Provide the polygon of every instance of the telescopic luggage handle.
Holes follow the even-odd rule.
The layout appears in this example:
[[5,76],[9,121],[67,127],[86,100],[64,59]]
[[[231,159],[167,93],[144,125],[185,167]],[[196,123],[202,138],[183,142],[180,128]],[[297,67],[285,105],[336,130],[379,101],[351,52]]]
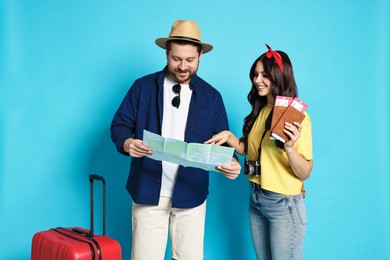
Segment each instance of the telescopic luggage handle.
[[93,175],[89,175],[90,185],[90,235],[94,236],[94,180],[97,180],[102,181],[103,187],[103,235],[106,235],[106,183],[105,179],[101,176],[94,174]]

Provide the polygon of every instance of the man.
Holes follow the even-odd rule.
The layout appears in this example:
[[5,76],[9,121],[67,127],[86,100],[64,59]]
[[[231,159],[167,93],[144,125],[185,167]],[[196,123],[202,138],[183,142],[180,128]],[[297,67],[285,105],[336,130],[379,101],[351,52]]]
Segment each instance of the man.
[[[156,39],[156,44],[166,50],[167,66],[161,71],[137,79],[126,95],[114,117],[111,127],[111,137],[119,152],[132,157],[129,178],[126,186],[133,200],[132,215],[132,260],[155,260],[164,259],[169,227],[171,237],[172,259],[203,259],[204,225],[209,182],[209,173],[204,170],[151,159],[145,156],[152,154],[151,149],[142,143],[144,129],[163,136],[190,142],[202,143],[221,131],[228,129],[228,121],[221,94],[196,74],[202,54],[209,52],[214,47],[201,41],[199,28],[195,21],[185,20],[174,21],[169,37]],[[235,179],[242,169],[239,163],[234,157],[230,166],[217,166],[215,169],[230,179]]]

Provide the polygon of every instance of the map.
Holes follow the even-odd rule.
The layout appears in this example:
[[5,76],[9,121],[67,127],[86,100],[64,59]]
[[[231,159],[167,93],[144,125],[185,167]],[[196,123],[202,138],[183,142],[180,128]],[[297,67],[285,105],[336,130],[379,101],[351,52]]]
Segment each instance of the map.
[[216,165],[230,165],[233,156],[234,148],[214,145],[210,144],[190,143],[170,138],[166,138],[148,131],[144,130],[143,142],[152,149],[153,155],[147,156],[155,160],[156,160],[169,162],[179,164],[186,167],[194,167],[203,169],[208,171],[215,170]]

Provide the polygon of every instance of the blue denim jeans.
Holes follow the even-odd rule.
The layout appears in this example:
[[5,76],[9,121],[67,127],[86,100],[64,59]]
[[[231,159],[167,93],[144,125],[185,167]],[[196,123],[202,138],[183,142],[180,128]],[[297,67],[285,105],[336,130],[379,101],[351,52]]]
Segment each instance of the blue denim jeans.
[[258,187],[252,188],[251,186],[249,216],[252,239],[256,254],[258,260],[269,260],[302,259],[303,243],[306,224],[306,210],[303,198],[301,194],[293,196],[288,196],[268,191]]

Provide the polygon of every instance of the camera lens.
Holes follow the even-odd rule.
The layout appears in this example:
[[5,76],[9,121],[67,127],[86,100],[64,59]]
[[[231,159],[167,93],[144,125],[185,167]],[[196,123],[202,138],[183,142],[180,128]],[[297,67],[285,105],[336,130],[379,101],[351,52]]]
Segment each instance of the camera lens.
[[254,168],[252,164],[248,163],[247,163],[245,167],[245,173],[248,175],[253,175],[254,171]]
[[245,165],[244,172],[245,174],[251,176],[259,176],[260,174],[260,166],[258,161],[248,161],[244,163],[246,164]]

